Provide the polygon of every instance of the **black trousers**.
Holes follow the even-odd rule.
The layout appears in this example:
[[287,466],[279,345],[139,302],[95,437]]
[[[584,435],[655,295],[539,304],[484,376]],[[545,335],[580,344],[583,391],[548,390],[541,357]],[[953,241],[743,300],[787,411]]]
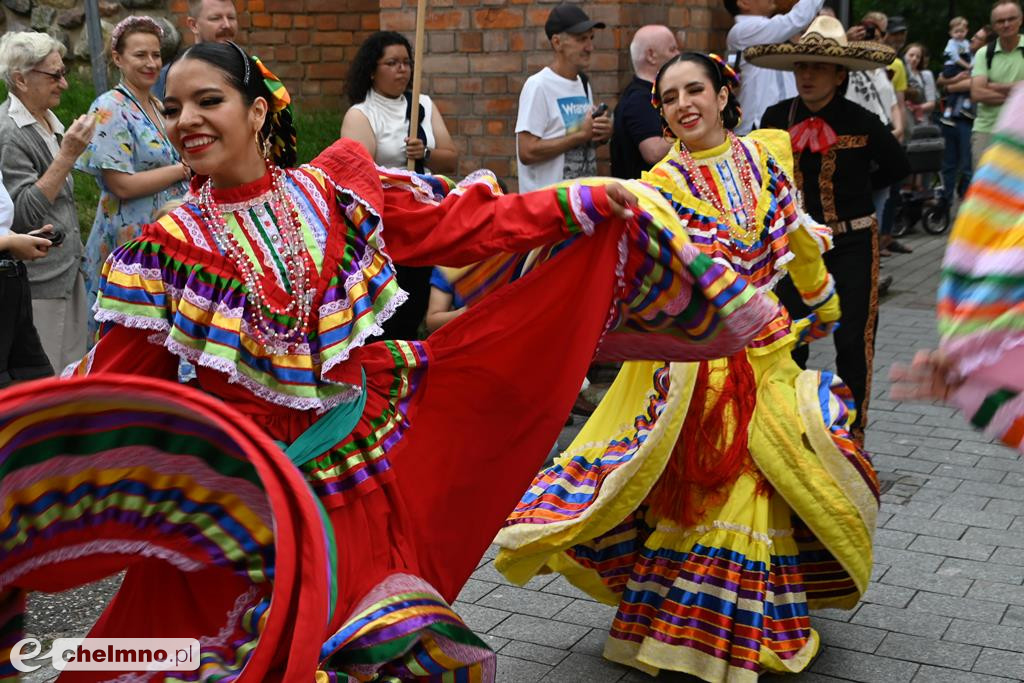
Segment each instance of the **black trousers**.
[[382,325],[384,332],[378,339],[403,340],[415,340],[419,338],[418,331],[427,311],[430,293],[430,278],[434,268],[428,267],[396,265],[397,284],[409,294],[407,301],[397,309],[394,315]]
[[0,267],[0,389],[15,382],[52,376],[54,372],[41,344],[40,339],[33,324],[30,287],[24,264],[10,265],[6,254],[0,254],[3,263]]
[[[842,311],[840,323],[833,336],[836,351],[835,370],[850,389],[856,401],[857,417],[853,424],[854,435],[862,440],[870,398],[875,338],[878,320],[878,234],[873,228],[836,235],[833,249],[824,255],[825,264],[835,281]],[[776,293],[794,319],[806,316],[811,311],[802,301],[791,280],[786,278],[777,285]],[[809,353],[808,346],[800,346],[793,353],[793,357],[800,367],[805,368]]]

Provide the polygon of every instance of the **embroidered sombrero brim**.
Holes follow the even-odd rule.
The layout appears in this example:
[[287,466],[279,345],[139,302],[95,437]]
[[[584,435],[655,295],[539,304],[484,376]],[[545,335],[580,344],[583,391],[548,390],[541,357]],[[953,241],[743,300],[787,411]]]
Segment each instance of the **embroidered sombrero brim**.
[[829,41],[808,40],[806,38],[797,43],[780,43],[755,46],[745,49],[743,55],[745,61],[756,66],[772,69],[792,71],[798,62],[809,62],[830,63],[843,66],[851,71],[871,70],[886,66],[895,59],[896,53],[890,47],[874,42],[852,42],[845,46]]

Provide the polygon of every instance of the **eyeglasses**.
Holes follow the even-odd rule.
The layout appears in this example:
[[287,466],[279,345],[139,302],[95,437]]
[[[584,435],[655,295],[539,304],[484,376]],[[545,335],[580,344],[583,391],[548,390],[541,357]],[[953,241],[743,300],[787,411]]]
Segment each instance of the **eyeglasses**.
[[48,72],[43,70],[37,69],[32,69],[31,71],[42,74],[47,76],[55,82],[58,82],[66,78],[68,72],[67,72],[66,68],[56,72]]
[[378,62],[378,65],[384,66],[390,69],[396,69],[400,67],[407,69],[412,69],[414,63],[413,60],[405,60],[392,59]]
[[1009,24],[1014,22],[1021,21],[1022,17],[1018,15],[1018,16],[996,19],[992,23],[996,25]]

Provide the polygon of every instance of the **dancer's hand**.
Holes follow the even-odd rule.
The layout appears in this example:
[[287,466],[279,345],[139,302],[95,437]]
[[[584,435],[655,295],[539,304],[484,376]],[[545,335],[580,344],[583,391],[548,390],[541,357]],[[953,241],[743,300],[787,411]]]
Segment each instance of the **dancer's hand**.
[[637,206],[637,198],[622,185],[616,182],[611,182],[604,186],[610,204],[614,215],[619,218],[626,220],[630,219],[634,217],[634,213],[632,209]]
[[921,350],[916,353],[911,365],[894,364],[890,371],[890,379],[893,383],[891,395],[894,400],[912,400],[935,399],[948,400],[951,393],[959,387],[960,382],[950,382],[950,362],[940,351]]

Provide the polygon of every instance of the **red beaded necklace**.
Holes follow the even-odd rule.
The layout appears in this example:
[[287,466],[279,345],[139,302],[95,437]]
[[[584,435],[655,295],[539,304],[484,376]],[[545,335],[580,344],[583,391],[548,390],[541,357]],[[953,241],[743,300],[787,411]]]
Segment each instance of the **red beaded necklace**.
[[[287,354],[306,341],[314,292],[310,288],[309,267],[299,214],[283,186],[283,170],[269,163],[271,171],[271,212],[281,238],[279,253],[285,265],[284,279],[291,290],[288,304],[283,307],[274,306],[266,296],[261,279],[235,236],[226,223],[219,207],[213,197],[211,180],[207,180],[199,191],[199,205],[204,222],[219,247],[239,269],[248,293],[246,304],[255,324],[251,326],[254,337],[259,344],[273,354]],[[267,319],[264,310],[275,316],[291,316],[295,321],[281,332]]]
[[679,142],[680,158],[684,171],[698,189],[698,197],[711,205],[730,229],[730,233],[747,241],[761,232],[755,211],[755,193],[752,170],[739,139],[730,131],[726,134],[730,144],[732,159],[740,177],[739,188],[744,216],[744,225],[738,225],[733,212],[727,209],[716,193],[712,191],[700,169],[687,148]]

